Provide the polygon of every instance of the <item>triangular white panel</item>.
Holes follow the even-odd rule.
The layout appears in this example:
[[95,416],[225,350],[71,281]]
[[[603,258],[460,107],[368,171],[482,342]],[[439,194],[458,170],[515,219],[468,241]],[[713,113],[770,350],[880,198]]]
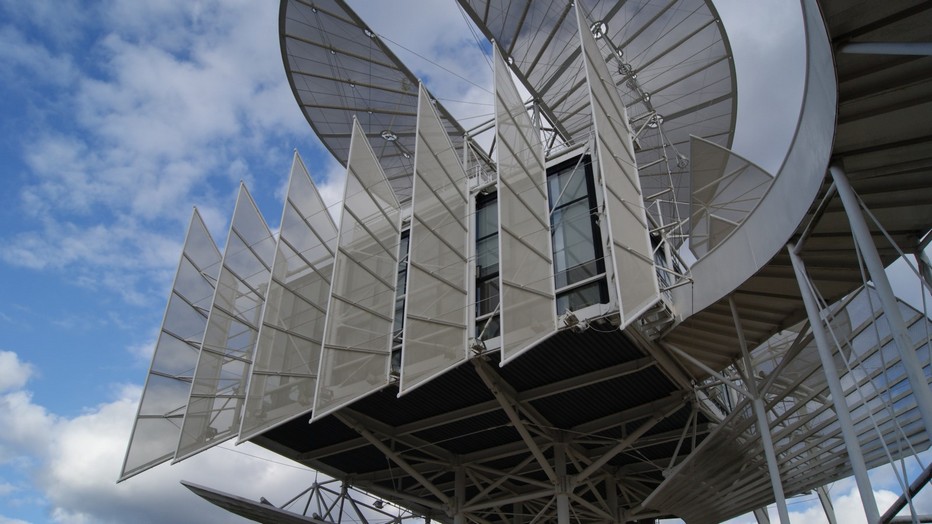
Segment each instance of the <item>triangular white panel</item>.
[[299,155],[295,152],[265,307],[238,440],[243,441],[303,414],[308,414],[312,410],[337,239],[337,228],[310,177]]
[[404,393],[449,369],[466,358],[468,327],[468,250],[466,174],[455,150],[431,102],[430,97],[422,85],[420,89],[414,169],[412,213],[405,317],[399,395]]
[[614,265],[614,287],[619,306],[622,329],[659,300],[659,287],[649,235],[646,214],[635,157],[631,131],[628,124],[627,113],[608,68],[586,21],[581,5],[577,1],[576,12],[590,95],[597,154],[604,200],[604,212],[607,219],[608,248]]
[[714,248],[749,215],[772,184],[774,178],[761,168],[726,148],[698,137],[690,136],[690,183],[691,187],[689,248],[700,259]]
[[389,381],[400,232],[400,209],[394,194],[365,135],[355,122],[350,148],[337,253],[335,257],[332,283],[312,420],[318,419],[387,385]]
[[546,174],[540,130],[532,120],[511,78],[510,72],[496,44],[494,55],[494,71],[496,126],[496,145],[498,152],[498,183],[500,298],[500,319],[502,342],[502,364],[504,364],[556,330],[556,306],[554,290],[548,197],[546,187]]
[[217,286],[212,303],[175,457],[175,463],[237,435],[263,306],[270,277],[270,270],[275,250],[275,240],[245,187],[241,185],[225,249]]
[[172,458],[176,447],[193,376],[221,263],[221,255],[196,209],[192,215],[168,304],[163,319],[152,361],[143,391],[119,480],[124,480]]

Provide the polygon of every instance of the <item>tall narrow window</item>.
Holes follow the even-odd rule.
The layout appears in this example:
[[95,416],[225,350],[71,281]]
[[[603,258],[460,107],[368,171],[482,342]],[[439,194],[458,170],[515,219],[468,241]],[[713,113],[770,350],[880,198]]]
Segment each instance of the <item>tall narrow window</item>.
[[554,262],[554,274],[557,297],[557,313],[561,314],[567,310],[578,310],[588,306],[609,301],[607,287],[604,276],[605,269],[597,211],[597,205],[590,157],[574,158],[548,169],[548,189],[551,212],[551,228]]
[[398,262],[396,294],[394,313],[393,338],[393,342],[391,360],[391,371],[394,375],[400,372],[401,364],[401,357],[402,335],[404,327],[404,314],[407,284],[408,261],[409,247],[409,229],[401,232],[400,242],[398,248]]
[[499,318],[496,310],[499,303],[499,269],[497,201],[497,194],[493,193],[489,195],[481,195],[477,197],[475,218],[476,224],[476,337],[485,340],[499,335]]

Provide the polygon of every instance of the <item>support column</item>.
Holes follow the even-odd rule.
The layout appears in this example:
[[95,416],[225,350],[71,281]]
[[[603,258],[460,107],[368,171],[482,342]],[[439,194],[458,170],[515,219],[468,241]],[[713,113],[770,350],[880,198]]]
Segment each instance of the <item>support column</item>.
[[821,486],[815,490],[818,496],[828,522],[828,524],[837,524],[837,520],[832,502],[827,491],[824,486]]
[[614,474],[606,474],[604,479],[606,502],[608,504],[612,518],[612,522],[619,522],[620,520],[618,494],[618,490]]
[[755,518],[759,524],[770,524],[769,514],[766,508],[760,508],[762,509],[757,509],[753,511]]
[[556,496],[557,508],[557,524],[570,524],[569,495],[567,491],[568,485],[566,473],[566,442],[560,442],[555,444],[554,449],[554,456],[555,468],[557,476]]
[[751,395],[752,406],[757,422],[758,429],[768,468],[769,475],[777,506],[781,524],[790,524],[789,515],[784,492],[780,476],[779,469],[765,404],[762,400],[754,373],[753,365],[747,345],[737,307],[733,297],[729,297],[729,302],[745,366],[747,386]]
[[466,524],[465,513],[464,515],[463,509],[465,502],[465,470],[463,466],[457,466],[455,470],[454,485],[454,507],[453,524]]
[[512,524],[524,524],[524,517],[523,513],[524,511],[524,507],[522,503],[518,502],[512,504]]
[[789,245],[787,247],[816,343],[833,404],[846,447],[868,523],[878,522],[880,516],[873,493],[866,466],[852,421],[832,354],[833,345],[830,345],[824,328],[822,319],[810,286],[804,263],[796,252],[793,246]]
[[891,330],[913,394],[922,417],[925,429],[928,435],[932,435],[932,392],[926,379],[910,338],[903,317],[863,214],[856,195],[841,167],[833,165],[830,170],[847,215],[852,231],[873,283],[882,303],[883,309]]
[[781,480],[773,442],[765,407],[762,399],[756,397],[752,399],[752,406],[755,413],[770,477],[771,483],[774,493],[781,524],[790,524],[789,515]]
[[925,284],[928,288],[932,289],[932,264],[921,245],[915,254],[919,272]]

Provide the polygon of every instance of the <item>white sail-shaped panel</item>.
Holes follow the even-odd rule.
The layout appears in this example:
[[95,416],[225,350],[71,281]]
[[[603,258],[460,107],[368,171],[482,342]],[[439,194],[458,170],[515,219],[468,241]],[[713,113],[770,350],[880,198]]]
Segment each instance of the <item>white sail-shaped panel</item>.
[[184,245],[136,417],[119,479],[121,481],[151,468],[172,458],[177,444],[194,372],[221,263],[221,255],[196,209],[191,218]]
[[660,299],[659,288],[649,235],[649,231],[627,114],[607,65],[587,24],[584,12],[577,1],[576,12],[590,95],[597,155],[604,200],[609,249],[614,267],[614,286],[623,328]]
[[410,234],[410,247],[399,396],[449,369],[466,358],[468,327],[468,250],[466,173],[423,84],[420,88],[414,170],[412,216]]
[[718,245],[735,229],[739,226],[758,204],[773,182],[773,177],[765,171],[748,160],[722,146],[695,136],[690,136],[690,184],[691,188],[689,232],[689,248],[697,258],[701,258]]
[[333,276],[312,420],[322,417],[387,385],[389,380],[400,231],[400,208],[392,190],[365,135],[357,123],[354,127],[350,148],[337,252],[334,261]]
[[510,72],[496,44],[494,55],[494,65],[496,144],[498,152],[498,184],[500,299],[500,319],[502,342],[502,365],[514,358],[535,343],[556,330],[556,308],[553,277],[552,249],[550,233],[549,207],[546,186],[546,172],[540,131],[531,118],[511,78]]
[[263,306],[270,276],[270,270],[275,250],[275,240],[245,187],[241,184],[225,249],[217,286],[210,311],[175,457],[177,462],[235,436],[240,426],[240,418]]
[[312,409],[337,238],[337,228],[299,156],[295,151],[262,323],[260,328],[238,441],[243,441],[303,414],[309,413]]

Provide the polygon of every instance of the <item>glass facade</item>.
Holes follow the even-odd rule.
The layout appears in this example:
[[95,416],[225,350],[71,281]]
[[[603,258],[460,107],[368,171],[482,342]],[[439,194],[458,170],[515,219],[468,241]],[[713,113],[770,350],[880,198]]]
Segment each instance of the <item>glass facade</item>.
[[553,250],[555,287],[557,295],[557,313],[561,314],[568,310],[577,310],[599,303],[607,303],[609,299],[604,277],[605,271],[600,229],[598,223],[598,207],[592,173],[591,160],[587,155],[571,159],[548,169],[548,189],[551,214],[551,230]]
[[402,339],[404,327],[404,318],[407,284],[409,251],[410,241],[409,230],[405,230],[401,234],[398,251],[398,264],[396,286],[396,294],[394,311],[393,332],[393,338],[391,358],[391,373],[396,374],[400,373],[401,363]]
[[[598,218],[598,207],[590,156],[567,160],[548,169],[548,188],[554,268],[554,277],[557,301],[556,313],[561,314],[568,310],[576,311],[595,304],[608,303],[610,299],[605,278],[605,264]],[[496,310],[499,300],[499,267],[497,209],[497,194],[477,195],[475,216],[476,246],[476,299],[475,308],[476,322],[475,335],[485,340],[499,335],[499,324]]]
[[476,329],[475,336],[484,340],[499,336],[500,328],[497,311],[499,300],[498,205],[497,193],[485,195],[478,195],[476,203],[475,225],[476,237]]

